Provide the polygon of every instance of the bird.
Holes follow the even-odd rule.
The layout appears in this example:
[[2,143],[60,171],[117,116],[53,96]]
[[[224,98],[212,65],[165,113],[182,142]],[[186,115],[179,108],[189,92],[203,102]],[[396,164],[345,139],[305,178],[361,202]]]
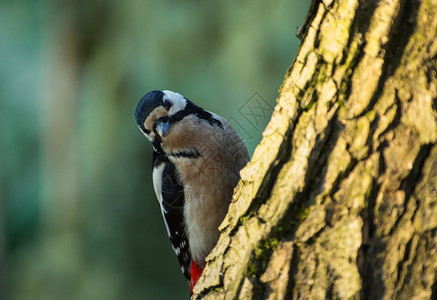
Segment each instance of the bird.
[[219,226],[226,214],[233,195],[233,191],[240,178],[240,171],[250,159],[248,151],[244,143],[237,133],[225,119],[196,105],[180,94],[169,90],[154,90],[143,96],[136,107],[135,114],[136,122],[140,130],[153,145],[153,169],[152,173],[154,190],[173,249],[181,266],[182,272],[188,280],[190,295],[193,295],[193,288],[200,277],[205,266],[205,259],[219,239]]

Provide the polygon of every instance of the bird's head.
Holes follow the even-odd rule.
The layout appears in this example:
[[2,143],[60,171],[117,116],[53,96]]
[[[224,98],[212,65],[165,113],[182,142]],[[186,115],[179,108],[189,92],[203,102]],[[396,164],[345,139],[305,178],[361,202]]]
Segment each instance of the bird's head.
[[162,91],[156,90],[148,93],[141,99],[136,108],[135,115],[137,124],[145,136],[152,142],[158,142],[166,137],[172,125],[172,117],[179,112],[183,111],[186,107],[189,101],[180,94],[166,90]]

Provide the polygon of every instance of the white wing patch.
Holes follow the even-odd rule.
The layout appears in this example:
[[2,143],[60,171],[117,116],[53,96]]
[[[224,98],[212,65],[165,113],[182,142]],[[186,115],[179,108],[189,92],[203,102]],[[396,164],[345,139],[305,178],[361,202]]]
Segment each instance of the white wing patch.
[[160,206],[162,215],[163,217],[167,232],[169,237],[171,236],[169,228],[164,215],[164,214],[168,212],[166,211],[163,205],[162,188],[162,182],[163,172],[165,167],[165,163],[163,163],[157,167],[153,168],[153,181],[154,189],[158,202]]

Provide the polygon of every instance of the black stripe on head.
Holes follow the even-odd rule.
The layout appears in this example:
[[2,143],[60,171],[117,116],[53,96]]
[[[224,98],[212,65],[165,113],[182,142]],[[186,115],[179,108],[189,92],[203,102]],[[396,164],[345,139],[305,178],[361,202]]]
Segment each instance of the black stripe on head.
[[156,107],[161,106],[164,104],[163,100],[164,94],[162,91],[156,90],[148,93],[144,96],[142,98],[139,102],[137,106],[135,111],[135,115],[136,121],[138,125],[142,130],[147,131],[144,127],[144,122],[149,114],[153,111]]
[[200,107],[191,102],[191,101],[187,99],[186,98],[187,102],[185,109],[181,111],[177,112],[177,113],[170,117],[172,123],[177,122],[181,120],[185,117],[192,114],[195,115],[200,119],[202,119],[208,121],[212,127],[213,126],[216,125],[222,128],[223,128],[223,125],[218,119],[214,118],[212,114],[206,111]]

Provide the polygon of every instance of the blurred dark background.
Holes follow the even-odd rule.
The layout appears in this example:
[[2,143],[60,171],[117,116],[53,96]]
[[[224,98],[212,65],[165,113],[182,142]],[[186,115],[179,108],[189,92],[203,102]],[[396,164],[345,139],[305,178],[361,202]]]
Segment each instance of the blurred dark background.
[[[187,299],[188,286],[170,246],[151,184],[151,146],[137,128],[134,118],[134,108],[145,92],[156,89],[168,89],[179,92],[197,104],[230,120],[244,138],[251,154],[261,138],[262,130],[267,123],[285,73],[295,57],[299,44],[294,31],[303,22],[310,0],[244,1],[201,2],[197,1],[34,0],[0,1],[0,299]],[[250,115],[258,109],[257,119],[251,122]]]

